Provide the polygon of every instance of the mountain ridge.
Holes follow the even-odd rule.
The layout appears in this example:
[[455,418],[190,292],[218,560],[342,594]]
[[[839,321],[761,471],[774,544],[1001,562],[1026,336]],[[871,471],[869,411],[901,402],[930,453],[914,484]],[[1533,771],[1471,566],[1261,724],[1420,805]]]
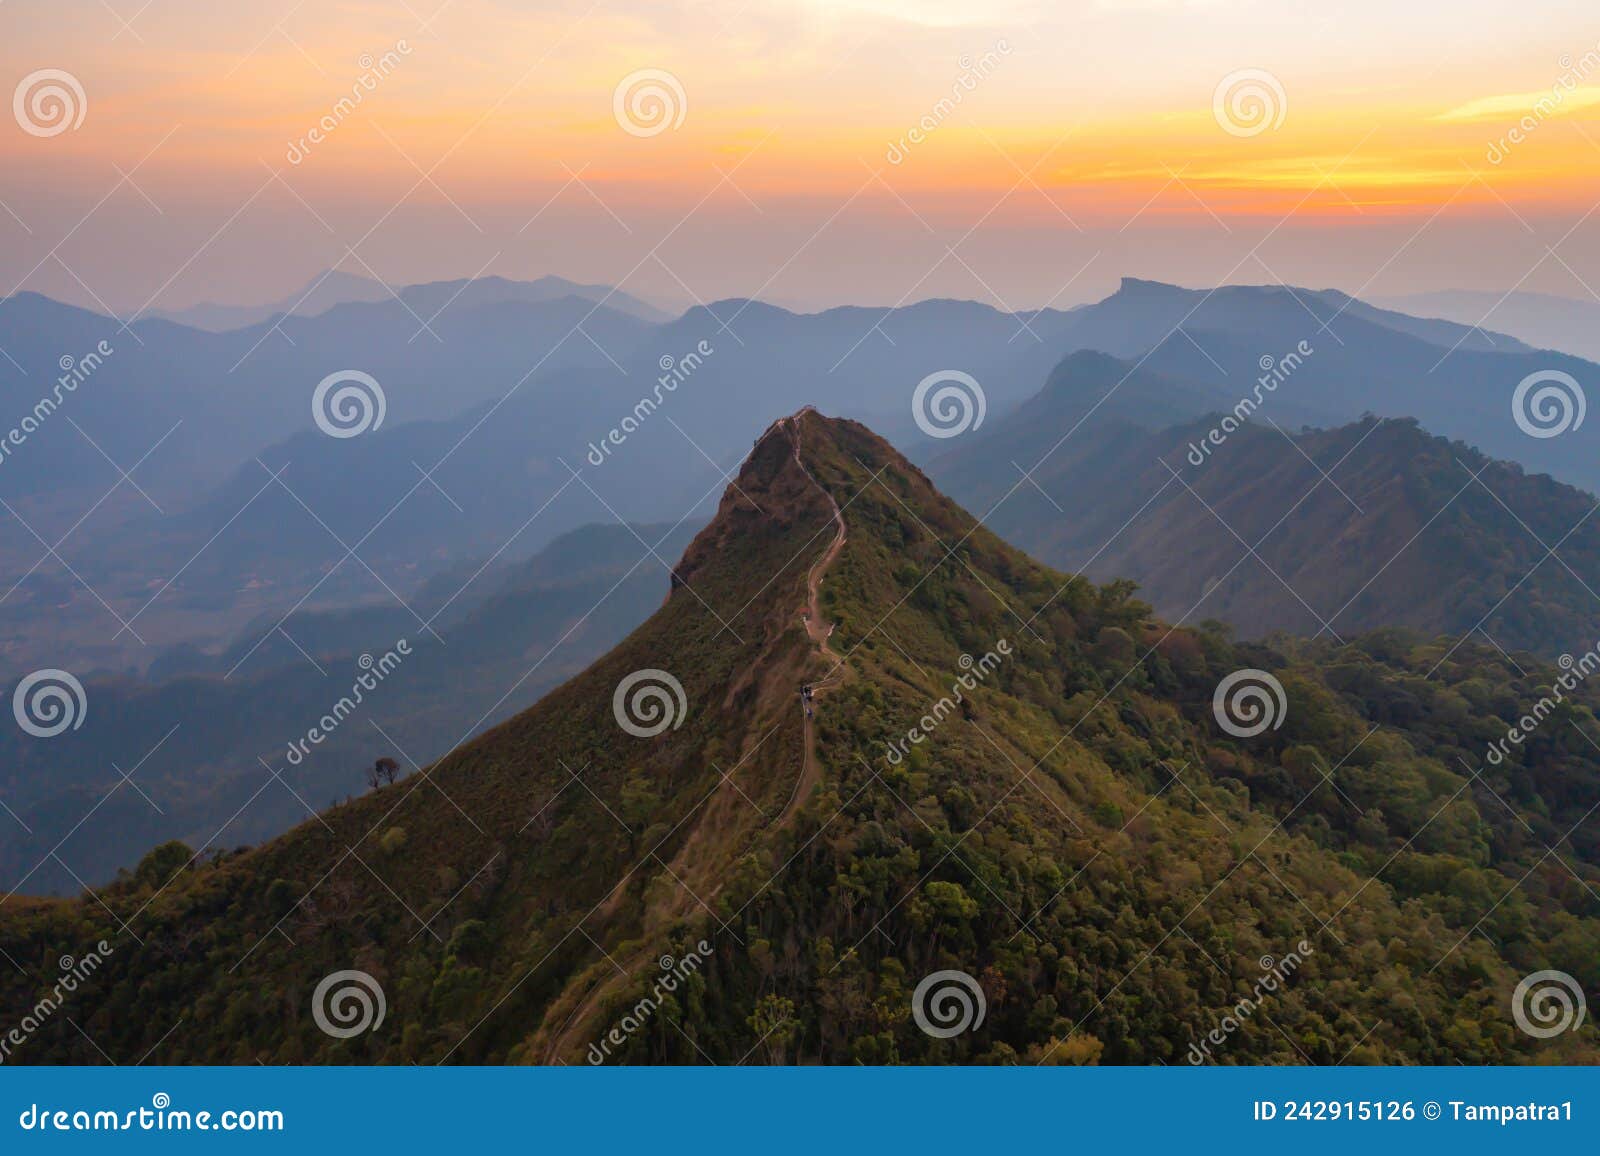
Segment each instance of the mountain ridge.
[[[1600,775],[1581,740],[1557,726],[1470,777],[1455,764],[1514,718],[1545,672],[1519,673],[1486,648],[1438,649],[1388,636],[1351,643],[1241,648],[1216,631],[1161,623],[1119,582],[1103,587],[1049,570],[1002,543],[865,426],[804,410],[767,428],[724,493],[718,515],[686,550],[666,603],[613,649],[533,706],[402,781],[320,814],[261,848],[202,860],[186,848],[163,847],[95,900],[0,906],[0,948],[32,970],[115,922],[132,924],[95,987],[80,996],[72,1018],[108,1055],[211,1062],[578,1062],[603,1037],[610,1062],[734,1062],[759,1052],[770,1062],[1178,1063],[1258,974],[1257,958],[1310,944],[1304,967],[1266,1014],[1230,1037],[1224,1062],[1471,1062],[1593,1059],[1578,1033],[1542,1045],[1515,1031],[1506,994],[1532,966],[1561,966],[1592,983],[1599,915],[1590,891],[1600,840],[1579,828]],[[922,1032],[910,1013],[918,979],[951,968],[965,972],[989,1003],[982,1029],[946,1040]],[[337,1040],[317,1028],[310,999],[321,978],[356,968],[387,992],[382,1030]],[[1276,729],[1245,738],[1212,722],[1214,688],[1244,666],[1280,679],[1288,706]],[[816,786],[808,791],[804,686],[832,669],[812,633],[821,621],[849,673],[815,707]],[[610,1032],[650,989],[659,957],[705,964],[625,1034]],[[34,1059],[97,1059],[83,1036],[54,1023],[28,1044]],[[0,976],[0,1007],[27,1007],[33,972]],[[1594,692],[1582,691],[1569,717],[1592,728]],[[1562,849],[1564,869],[1537,870],[1550,843]],[[1512,884],[1518,900],[1483,911]]]
[[[1592,522],[1593,498],[1581,490],[1426,431],[1416,421],[1371,417],[1347,424],[1294,430],[1281,396],[1270,394],[1241,420],[1207,391],[1113,359],[1073,355],[1033,401],[957,445],[929,466],[944,485],[982,511],[1006,538],[1052,564],[1105,579],[1132,578],[1165,616],[1191,611],[1236,623],[1249,636],[1369,631],[1392,626],[1457,637],[1480,630],[1509,649],[1556,657],[1600,636],[1600,603],[1580,575],[1600,563],[1600,527]],[[1077,497],[1109,477],[1118,481],[1092,506]],[[1023,485],[1009,461],[1032,471]]]
[[281,324],[288,317],[318,317],[339,306],[353,304],[379,304],[399,299],[425,316],[437,313],[442,306],[462,299],[464,309],[489,299],[533,303],[571,295],[591,303],[614,302],[613,308],[653,323],[668,321],[672,315],[609,285],[579,283],[550,273],[530,280],[517,280],[496,275],[412,283],[393,288],[374,278],[333,269],[318,275],[299,289],[278,300],[257,305],[232,305],[206,302],[179,309],[146,310],[139,315],[145,319],[161,320],[213,333],[250,328],[265,323]]

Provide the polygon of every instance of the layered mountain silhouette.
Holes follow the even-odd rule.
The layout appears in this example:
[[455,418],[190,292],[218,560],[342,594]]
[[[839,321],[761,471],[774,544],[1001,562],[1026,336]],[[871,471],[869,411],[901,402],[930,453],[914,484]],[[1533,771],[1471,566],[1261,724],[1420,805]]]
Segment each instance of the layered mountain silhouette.
[[328,270],[281,300],[259,305],[229,305],[205,303],[178,310],[152,310],[144,316],[215,332],[246,328],[285,315],[313,317],[339,305],[358,303],[381,303],[396,297],[423,316],[437,315],[445,307],[458,302],[466,306],[494,301],[542,302],[570,296],[593,301],[605,300],[612,307],[650,321],[666,321],[669,315],[646,302],[608,286],[582,284],[555,276],[544,276],[531,281],[519,281],[496,276],[404,286],[395,290],[372,278],[339,270]]
[[[0,341],[21,368],[0,361],[0,400],[14,415],[28,414],[51,385],[62,352],[78,356],[107,339],[115,351],[0,467],[0,641],[19,662],[89,669],[143,667],[167,644],[209,645],[260,612],[292,608],[312,587],[323,602],[406,596],[453,559],[493,551],[513,535],[527,552],[582,524],[613,520],[705,522],[731,469],[779,406],[792,409],[813,396],[888,413],[914,431],[906,391],[953,356],[970,356],[998,391],[1002,364],[1041,357],[1013,377],[1015,400],[1029,393],[1057,354],[1026,334],[1018,318],[971,302],[930,302],[895,310],[841,310],[814,316],[725,302],[658,326],[617,308],[624,295],[526,300],[488,280],[401,290],[402,300],[341,304],[313,317],[292,316],[218,334],[145,319],[130,325],[23,293],[0,302]],[[351,438],[329,437],[313,421],[313,390],[329,373],[349,368],[372,374],[387,396],[383,425]],[[592,449],[626,424],[627,445],[592,469]],[[138,641],[111,615],[137,619]],[[370,573],[346,554],[357,541]]]
[[[1573,398],[1559,437],[1529,421],[1541,436],[1527,432],[1514,405],[1519,384],[1535,374],[1563,373],[1589,393],[1600,384],[1600,367],[1569,353],[1533,349],[1511,338],[1451,322],[1421,319],[1374,308],[1335,291],[1314,292],[1285,286],[1230,287],[1204,291],[1130,280],[1117,295],[1072,315],[1097,335],[1079,347],[1104,352],[1177,380],[1212,387],[1227,400],[1214,408],[1229,413],[1240,399],[1254,396],[1259,379],[1295,356],[1295,367],[1274,392],[1269,412],[1286,428],[1305,419],[1319,425],[1344,424],[1367,414],[1417,420],[1428,430],[1593,492],[1600,492],[1600,428],[1584,422]],[[1141,320],[1127,340],[1116,340],[1117,328],[1129,317]]]
[[1580,298],[1524,291],[1502,292],[1448,290],[1389,298],[1375,303],[1413,315],[1446,319],[1454,322],[1501,331],[1537,348],[1559,350],[1591,360],[1600,359],[1600,304],[1591,297]]
[[[1102,586],[1043,567],[999,540],[866,427],[806,410],[769,426],[676,566],[667,602],[610,652],[530,708],[408,778],[323,812],[255,850],[217,854],[169,844],[92,898],[0,904],[0,1007],[13,1020],[31,1007],[61,958],[106,940],[105,964],[16,1054],[23,1063],[153,1058],[166,1062],[787,1062],[1181,1063],[1290,952],[1298,964],[1206,1054],[1221,1062],[1593,1062],[1585,1032],[1539,1042],[1514,1026],[1509,994],[1527,971],[1560,967],[1593,987],[1600,939],[1596,832],[1593,694],[1580,687],[1531,737],[1489,764],[1483,754],[1552,678],[1473,643],[1453,649],[1388,633],[1351,641],[1239,646],[1218,630],[1166,626],[1119,581]],[[923,1031],[919,987],[957,971],[982,1010],[956,1035]],[[1214,693],[1242,668],[1283,688],[1267,725],[1226,725]],[[314,999],[352,971],[369,986],[362,1032],[333,1031]]]
[[[774,413],[809,403],[871,424],[920,462],[950,448],[919,429],[909,399],[927,375],[958,368],[982,383],[991,425],[1025,405],[1065,354],[1099,350],[1178,383],[1192,396],[1162,399],[1171,423],[1231,409],[1254,389],[1263,361],[1310,349],[1273,399],[1274,421],[1332,428],[1372,415],[1419,420],[1424,428],[1572,485],[1600,487],[1593,422],[1548,439],[1528,435],[1514,418],[1513,396],[1530,374],[1566,373],[1582,388],[1600,380],[1600,367],[1481,329],[1381,310],[1337,292],[1237,285],[1202,291],[1130,279],[1106,300],[1078,309],[1008,313],[977,302],[926,301],[891,309],[847,307],[806,314],[747,300],[716,301],[664,322],[622,291],[550,278],[528,283],[486,278],[403,287],[379,300],[340,302],[313,316],[281,315],[218,333],[149,318],[120,322],[24,293],[0,301],[0,400],[19,421],[51,389],[63,356],[81,359],[103,339],[115,350],[0,466],[0,643],[20,664],[143,670],[167,645],[210,645],[258,614],[290,609],[311,590],[324,607],[411,593],[454,559],[492,551],[514,534],[529,553],[579,525],[604,520],[705,522],[721,486]],[[312,392],[331,372],[369,372],[387,396],[384,423],[354,438],[329,437],[313,420]],[[1118,400],[1084,397],[1084,415]],[[347,557],[357,540],[365,568]]]
[[[1253,638],[1276,631],[1337,637],[1395,625],[1553,657],[1586,648],[1600,636],[1600,532],[1594,496],[1426,432],[1415,421],[1371,417],[1329,430],[1292,431],[1293,400],[1270,395],[1242,426],[1211,393],[1110,358],[1084,354],[1065,360],[1044,391],[1013,415],[960,442],[932,466],[934,475],[1009,541],[1070,572],[1135,579],[1160,614],[1185,622],[1219,617]],[[1209,401],[1217,412],[1191,420]]]
[[358,302],[379,302],[389,298],[389,292],[382,283],[371,278],[331,268],[283,298],[260,304],[227,304],[204,302],[181,309],[150,309],[145,317],[168,321],[198,329],[217,332],[248,327],[281,315],[313,316],[337,305]]
[[420,286],[417,307],[402,298],[341,303],[315,316],[282,315],[239,329],[211,333],[161,320],[141,319],[128,324],[26,292],[0,299],[0,338],[15,358],[0,374],[0,399],[18,419],[50,392],[63,356],[81,360],[104,339],[113,352],[5,464],[0,493],[10,500],[78,485],[103,489],[119,475],[66,420],[70,417],[117,462],[136,462],[167,432],[179,427],[141,469],[142,480],[178,500],[181,485],[209,484],[273,442],[315,427],[311,399],[317,383],[330,374],[355,368],[376,378],[387,395],[387,422],[447,419],[506,393],[512,384],[536,369],[611,368],[607,358],[625,357],[655,325],[616,308],[573,295],[529,300],[463,285],[460,297],[442,286]]

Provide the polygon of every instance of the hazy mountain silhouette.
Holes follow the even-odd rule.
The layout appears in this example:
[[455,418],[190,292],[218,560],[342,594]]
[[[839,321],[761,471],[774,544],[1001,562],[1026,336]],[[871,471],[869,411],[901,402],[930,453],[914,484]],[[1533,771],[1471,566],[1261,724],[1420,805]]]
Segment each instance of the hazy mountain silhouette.
[[603,300],[611,308],[653,322],[667,321],[671,315],[633,296],[604,285],[583,284],[551,275],[524,282],[495,276],[390,287],[369,277],[331,269],[280,300],[259,305],[228,305],[205,303],[178,310],[150,310],[143,315],[213,332],[247,328],[286,315],[315,317],[338,305],[358,303],[375,304],[400,298],[424,317],[431,317],[449,304],[466,306],[511,301],[535,303],[571,296],[594,302]]
[[[24,294],[0,303],[0,341],[29,371],[0,364],[0,395],[17,414],[30,412],[62,348],[82,352],[108,336],[116,351],[0,468],[0,494],[39,536],[17,525],[0,546],[2,588],[22,584],[0,604],[0,637],[20,661],[123,667],[149,662],[99,599],[161,644],[201,644],[308,596],[320,607],[405,598],[456,558],[494,552],[510,539],[522,557],[582,523],[609,520],[703,523],[725,478],[775,411],[813,403],[872,424],[921,461],[951,448],[918,428],[910,400],[920,380],[955,368],[981,383],[990,427],[1034,396],[1065,353],[1104,350],[1187,390],[1166,409],[1168,425],[1233,406],[1257,390],[1264,359],[1277,365],[1303,346],[1308,350],[1272,394],[1266,413],[1285,428],[1346,425],[1366,413],[1405,419],[1574,485],[1600,487],[1593,422],[1551,439],[1528,436],[1512,417],[1512,394],[1527,375],[1557,369],[1582,382],[1600,381],[1600,367],[1449,323],[1406,318],[1331,292],[1229,285],[1208,293],[1130,279],[1108,299],[1082,309],[1011,315],[974,302],[927,301],[897,309],[840,308],[806,315],[751,301],[719,301],[659,326],[630,315],[601,287],[488,279],[413,287],[407,300],[337,305],[323,313],[216,335],[153,320],[120,334],[114,321]],[[350,367],[374,374],[386,394],[384,425],[354,439],[325,437],[312,422],[311,392],[328,373]],[[1128,387],[1107,376],[1075,416],[1060,414],[1057,439]],[[161,512],[122,481],[119,472],[149,454],[133,475]],[[71,530],[57,560],[43,548]]]
[[[1348,303],[1342,295],[1284,288],[1228,287],[1209,292],[1129,281],[1117,295],[1073,314],[1075,344],[1107,352],[1191,385],[1211,387],[1232,398],[1218,408],[1230,412],[1239,399],[1253,395],[1268,363],[1280,364],[1305,341],[1311,350],[1271,393],[1264,411],[1285,426],[1307,420],[1326,425],[1354,421],[1365,413],[1394,418],[1414,418],[1432,432],[1475,445],[1484,452],[1592,491],[1600,491],[1600,427],[1589,421],[1557,436],[1531,436],[1516,421],[1512,402],[1519,384],[1532,375],[1555,371],[1569,374],[1582,386],[1600,384],[1600,366],[1564,354],[1532,350],[1499,336],[1487,352],[1489,337],[1449,322],[1419,322]],[[1091,342],[1082,331],[1092,327],[1100,336]]]
[[372,278],[335,269],[320,274],[295,291],[278,300],[261,304],[232,305],[207,302],[176,310],[152,309],[143,314],[144,318],[165,320],[197,329],[218,332],[248,327],[284,314],[314,316],[336,305],[358,302],[374,303],[389,299],[391,294],[383,284]]
[[[1196,391],[1110,359],[1079,355],[1064,362],[1047,389],[1016,413],[960,443],[930,465],[933,477],[977,511],[996,532],[1053,565],[1100,579],[1131,578],[1164,616],[1187,621],[1222,618],[1250,638],[1272,633],[1347,635],[1395,625],[1458,639],[1473,632],[1511,650],[1531,650],[1549,658],[1586,649],[1600,634],[1600,602],[1591,589],[1600,566],[1600,532],[1594,496],[1423,431],[1413,420],[1369,418],[1337,429],[1296,432],[1269,424],[1278,400],[1270,398],[1253,422],[1227,433],[1220,446],[1206,443],[1220,416],[1192,419]],[[1092,398],[1123,377],[1127,381],[1082,429],[1063,440]]]
[[1600,303],[1588,297],[1583,299],[1517,290],[1509,293],[1478,291],[1447,290],[1381,299],[1379,304],[1414,315],[1441,318],[1468,325],[1481,326],[1510,334],[1535,347],[1556,350],[1600,362]]
[[424,314],[401,300],[339,304],[315,317],[288,317],[225,333],[209,333],[163,321],[138,321],[126,331],[108,318],[27,293],[0,300],[0,341],[22,369],[0,362],[0,400],[20,419],[57,379],[61,356],[81,357],[105,338],[115,352],[0,469],[0,496],[29,495],[78,484],[88,488],[119,475],[64,419],[71,417],[118,462],[134,462],[181,418],[182,425],[140,471],[140,477],[171,478],[185,486],[211,482],[275,441],[314,427],[312,396],[327,375],[354,368],[377,378],[386,396],[386,423],[447,418],[504,394],[517,382],[538,371],[610,366],[609,358],[623,358],[653,327],[625,313],[569,295],[542,301],[494,300]]

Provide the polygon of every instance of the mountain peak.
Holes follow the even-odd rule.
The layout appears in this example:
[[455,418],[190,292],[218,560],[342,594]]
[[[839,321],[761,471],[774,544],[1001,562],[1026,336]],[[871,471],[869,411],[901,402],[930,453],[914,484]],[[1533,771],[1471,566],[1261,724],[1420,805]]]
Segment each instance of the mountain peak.
[[757,440],[721,499],[716,516],[691,544],[673,575],[674,588],[690,584],[709,567],[716,566],[728,543],[780,532],[804,518],[825,529],[830,520],[833,500],[812,472],[812,461],[819,464],[838,454],[843,441],[855,443],[855,452],[884,465],[896,460],[908,469],[914,469],[887,443],[856,422],[828,417],[808,405],[770,424]]
[[1123,276],[1115,297],[1125,299],[1166,299],[1191,293],[1194,291],[1174,284],[1128,276]]

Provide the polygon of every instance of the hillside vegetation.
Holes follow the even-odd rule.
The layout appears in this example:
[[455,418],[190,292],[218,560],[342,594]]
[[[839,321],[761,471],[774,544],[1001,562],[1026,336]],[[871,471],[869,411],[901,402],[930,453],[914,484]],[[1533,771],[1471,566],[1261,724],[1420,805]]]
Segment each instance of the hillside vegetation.
[[[1553,967],[1600,986],[1600,847],[1591,816],[1600,779],[1593,693],[1582,686],[1493,764],[1485,753],[1547,690],[1556,672],[1485,648],[1385,632],[1340,643],[1236,644],[1220,626],[1163,624],[1123,581],[1101,586],[1038,565],[981,527],[866,427],[805,411],[767,431],[681,562],[668,603],[602,659],[531,708],[408,779],[317,815],[263,847],[198,861],[169,844],[95,898],[0,904],[0,1009],[14,1023],[55,979],[57,958],[109,942],[106,964],[16,1052],[17,1062],[409,1063],[584,1062],[605,1039],[607,1062],[1177,1063],[1247,995],[1269,962],[1299,955],[1294,973],[1212,1051],[1221,1063],[1595,1062],[1592,1026],[1544,1041],[1517,1030],[1510,997],[1524,974]],[[311,997],[323,977],[348,968],[370,973],[387,996],[383,1023],[346,1040],[318,1028]],[[921,1030],[911,1011],[917,984],[943,969],[974,976],[988,1010],[974,1030],[942,1039]],[[1286,692],[1278,728],[1240,739],[1218,727],[1212,694],[1242,667],[1271,672]],[[667,671],[682,685],[687,708],[653,738],[620,727],[612,695],[636,671]],[[806,629],[807,575],[833,544],[836,504],[848,529],[842,550],[818,575],[831,661]],[[692,955],[704,962],[650,1008],[664,967]],[[800,686],[823,682],[809,745]]]

